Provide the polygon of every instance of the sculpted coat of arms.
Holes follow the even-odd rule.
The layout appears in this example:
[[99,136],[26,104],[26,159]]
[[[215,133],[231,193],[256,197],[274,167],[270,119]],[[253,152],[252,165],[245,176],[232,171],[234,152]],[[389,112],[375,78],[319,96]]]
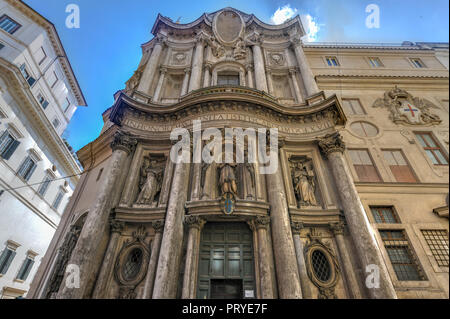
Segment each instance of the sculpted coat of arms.
[[393,122],[397,124],[424,125],[433,125],[441,123],[442,121],[439,116],[431,112],[431,108],[437,108],[433,103],[426,99],[413,96],[405,90],[399,88],[396,86],[393,90],[384,93],[384,97],[378,99],[374,102],[373,107],[381,107],[388,108],[391,112],[390,117]]

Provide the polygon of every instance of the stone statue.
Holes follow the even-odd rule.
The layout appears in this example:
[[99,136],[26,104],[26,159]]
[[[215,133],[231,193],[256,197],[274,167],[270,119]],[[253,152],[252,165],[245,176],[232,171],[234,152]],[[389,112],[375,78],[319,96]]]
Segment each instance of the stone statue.
[[242,38],[239,38],[235,45],[233,52],[233,55],[236,60],[238,60],[245,59],[247,51],[246,50],[246,45]]
[[211,36],[208,40],[208,44],[210,45],[211,49],[211,51],[214,57],[218,58],[222,57],[225,53],[225,49],[224,48],[215,38],[216,37]]
[[224,163],[219,166],[220,173],[219,176],[219,184],[221,192],[221,195],[228,193],[231,193],[236,196],[237,194],[237,187],[235,174],[235,170],[236,164]]
[[244,152],[244,164],[243,169],[244,169],[243,173],[246,197],[248,199],[256,199],[256,189],[255,172],[255,168],[253,163],[249,163],[248,160],[248,152],[246,149]]
[[216,164],[214,162],[210,164],[208,163],[203,162],[201,166],[201,192],[200,199],[208,199],[212,198],[213,194],[213,188],[215,176],[212,176],[214,171],[214,168]]
[[145,157],[144,162],[141,168],[140,192],[137,199],[136,203],[139,204],[155,205],[156,203],[155,199],[157,194],[161,191],[162,180],[163,170],[157,162],[159,161]]
[[294,191],[296,195],[299,205],[316,206],[318,205],[315,194],[315,187],[314,174],[307,166],[305,162],[298,161],[300,162],[295,163],[293,169],[292,176],[294,187]]

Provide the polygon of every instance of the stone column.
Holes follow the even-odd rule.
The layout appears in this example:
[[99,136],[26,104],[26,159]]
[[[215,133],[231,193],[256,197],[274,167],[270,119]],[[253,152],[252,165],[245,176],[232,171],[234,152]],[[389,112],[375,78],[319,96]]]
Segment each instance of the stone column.
[[268,226],[270,223],[270,216],[262,216],[256,218],[253,222],[255,228],[257,233],[258,245],[258,255],[259,259],[258,263],[259,267],[259,275],[261,283],[261,299],[273,299],[274,297],[272,272],[270,266],[270,253],[268,244],[267,239],[267,234]]
[[189,83],[190,72],[192,70],[189,68],[185,68],[184,71],[185,73],[182,85],[181,93],[181,97],[182,96],[188,93],[187,92]]
[[[58,294],[58,298],[65,299],[79,299],[86,298],[89,291],[87,291],[90,279],[93,275],[97,274],[98,269],[95,263],[95,259],[104,233],[103,231],[108,222],[109,215],[111,210],[111,195],[116,186],[118,177],[123,170],[125,162],[129,154],[133,152],[137,142],[134,138],[118,130],[114,136],[111,146],[113,151],[109,161],[109,165],[105,179],[98,190],[96,199],[90,208],[84,225],[77,243],[68,264],[76,265],[79,267],[80,281],[80,287],[75,289],[62,284]],[[66,273],[63,284],[68,274]]]
[[100,299],[107,298],[107,288],[114,266],[114,258],[117,248],[118,240],[122,231],[124,227],[124,223],[113,219],[110,222],[110,233],[111,233],[107,249],[105,254],[100,272],[96,284],[93,295],[93,299]]
[[345,145],[339,133],[336,132],[325,136],[319,140],[318,144],[323,154],[328,159],[341,201],[349,231],[353,239],[363,272],[368,269],[372,269],[373,265],[377,266],[379,270],[380,280],[380,284],[379,288],[367,288],[368,293],[371,298],[381,298],[388,299],[397,298],[396,293],[381,254],[380,249],[377,244],[373,230],[369,222],[353,181],[352,177],[343,154],[345,149]]
[[211,86],[211,65],[210,63],[206,63],[204,67],[204,78],[203,87],[207,87]]
[[279,297],[283,299],[298,299],[302,298],[297,262],[290,223],[289,213],[284,184],[281,172],[281,164],[279,163],[276,173],[266,175],[266,184],[271,212],[271,220],[272,240],[274,247],[275,262],[277,279],[279,291]]
[[170,196],[167,207],[164,229],[160,250],[153,292],[153,299],[171,299],[176,298],[180,262],[182,250],[183,232],[183,221],[189,178],[190,165],[186,163],[179,163],[175,165]]
[[265,67],[264,60],[261,47],[259,43],[260,39],[256,39],[256,40],[252,45],[253,56],[254,64],[254,68],[256,84],[256,88],[267,93],[268,91],[266,76],[265,71]]
[[191,78],[189,84],[189,88],[188,92],[199,89],[201,86],[201,79],[203,67],[203,63],[204,47],[205,40],[203,34],[199,34],[196,39],[195,51],[192,66],[192,71]]
[[197,216],[191,216],[185,216],[185,223],[189,229],[187,247],[184,276],[183,281],[182,295],[182,299],[195,299],[196,293],[195,289],[196,287],[196,281],[198,269],[198,263],[200,239],[200,234],[201,230],[205,223],[205,220]]
[[152,100],[157,103],[160,99],[160,97],[164,81],[166,72],[167,72],[167,68],[163,67],[161,67],[160,70],[160,74],[156,89]]
[[154,79],[160,57],[162,52],[163,46],[166,40],[164,36],[160,35],[157,35],[153,49],[150,57],[146,65],[137,90],[146,94],[150,94],[150,90]]
[[275,95],[273,84],[272,77],[272,73],[270,69],[266,69],[266,75],[268,87],[268,91],[271,95]]
[[254,88],[253,73],[253,68],[251,64],[247,64],[246,66],[247,74],[247,86],[251,88]]
[[343,268],[349,289],[350,290],[351,298],[357,299],[361,299],[362,297],[360,292],[359,287],[352,263],[345,243],[344,234],[344,224],[342,221],[337,223],[331,223],[329,226],[335,237],[341,259],[343,264]]
[[164,220],[159,220],[152,222],[152,226],[155,232],[155,235],[152,242],[151,249],[151,254],[148,267],[147,274],[145,280],[143,294],[140,299],[151,299],[152,295],[157,266],[160,249],[163,229],[164,229]]
[[310,96],[314,94],[319,92],[319,89],[315,80],[314,75],[310,67],[306,57],[304,53],[301,40],[299,36],[294,36],[291,40],[294,50],[301,75],[306,91],[307,95]]
[[289,69],[289,73],[291,77],[292,82],[294,87],[295,94],[297,102],[297,103],[301,103],[304,102],[298,83],[297,78],[297,70],[295,69]]
[[295,222],[291,221],[291,225],[294,243],[296,252],[298,269],[299,273],[301,289],[302,289],[302,294],[304,299],[312,299],[311,289],[309,284],[310,280],[308,276],[304,254],[304,247],[300,237],[300,231],[304,228],[303,223],[299,222]]

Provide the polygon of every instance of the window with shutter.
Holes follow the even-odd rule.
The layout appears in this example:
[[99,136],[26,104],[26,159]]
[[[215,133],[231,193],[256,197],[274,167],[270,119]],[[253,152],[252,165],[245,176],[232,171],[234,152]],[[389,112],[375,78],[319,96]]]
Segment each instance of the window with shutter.
[[38,192],[41,196],[44,196],[49,186],[52,179],[49,175],[46,175],[43,181],[39,187]]
[[21,25],[7,15],[2,15],[0,18],[0,28],[9,33],[12,34],[18,30],[21,26]]
[[11,133],[7,130],[1,135],[0,140],[0,156],[6,160],[10,159],[10,158],[20,143],[20,142],[15,139]]
[[8,270],[10,265],[16,254],[16,252],[10,248],[8,247],[6,247],[0,257],[0,274],[1,274],[5,275]]
[[414,183],[418,181],[415,176],[407,162],[404,156],[400,150],[383,150],[383,154],[386,161],[389,165],[392,172],[397,182]]
[[25,281],[27,278],[34,264],[34,260],[29,256],[28,255],[21,267],[17,276],[17,279]]
[[349,154],[358,177],[360,182],[381,182],[381,179],[375,166],[374,165],[369,153],[367,150],[348,150]]
[[24,160],[18,171],[18,175],[22,177],[25,181],[28,181],[31,177],[35,170],[37,165],[35,161],[29,156]]
[[59,191],[52,205],[52,206],[54,209],[58,209],[59,206],[63,198],[64,194],[65,193],[61,190],[59,190]]

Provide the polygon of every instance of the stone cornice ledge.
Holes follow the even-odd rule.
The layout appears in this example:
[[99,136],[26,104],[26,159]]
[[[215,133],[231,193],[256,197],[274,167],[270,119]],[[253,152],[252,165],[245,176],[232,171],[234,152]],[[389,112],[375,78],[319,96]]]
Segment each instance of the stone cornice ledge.
[[125,109],[129,108],[149,115],[153,115],[167,118],[173,116],[182,116],[187,115],[180,112],[188,112],[191,108],[203,103],[213,103],[238,102],[252,104],[258,107],[263,107],[281,116],[295,117],[306,116],[310,116],[328,109],[335,107],[337,119],[337,124],[343,125],[347,120],[339,101],[335,93],[326,99],[323,91],[311,96],[306,99],[306,102],[300,105],[287,107],[279,104],[275,100],[265,93],[254,89],[243,87],[225,87],[220,86],[205,88],[192,92],[184,97],[177,103],[170,105],[163,105],[141,102],[120,91],[115,96],[115,101],[110,114],[110,121],[121,126],[121,118]]

